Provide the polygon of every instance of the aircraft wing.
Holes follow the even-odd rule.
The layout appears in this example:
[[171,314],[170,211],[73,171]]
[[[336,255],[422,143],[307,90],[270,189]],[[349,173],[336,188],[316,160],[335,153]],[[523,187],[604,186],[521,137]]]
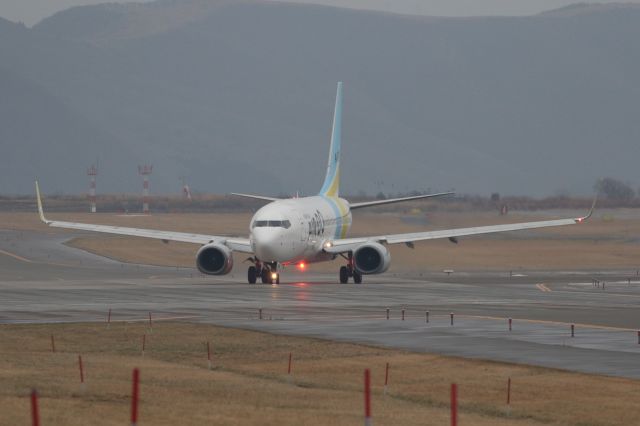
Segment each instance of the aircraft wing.
[[103,233],[149,238],[154,239],[161,240],[165,242],[171,241],[191,243],[196,244],[207,244],[212,242],[216,242],[227,246],[233,250],[246,253],[252,253],[251,245],[248,239],[242,238],[176,232],[156,230],[92,224],[47,220],[44,215],[39,187],[36,181],[36,190],[38,210],[41,221],[51,227],[81,230]]
[[432,231],[411,233],[382,235],[369,237],[350,238],[331,241],[325,243],[324,251],[330,253],[342,253],[354,250],[360,245],[367,242],[376,242],[390,244],[404,243],[410,246],[415,242],[427,240],[450,238],[450,239],[459,237],[493,233],[550,227],[581,224],[592,216],[595,206],[595,200],[589,212],[586,216],[575,218],[507,224],[474,227]]

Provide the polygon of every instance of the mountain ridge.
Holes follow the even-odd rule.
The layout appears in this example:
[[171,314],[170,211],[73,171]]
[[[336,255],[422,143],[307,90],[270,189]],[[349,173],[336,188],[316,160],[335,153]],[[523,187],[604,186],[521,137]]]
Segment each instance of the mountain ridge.
[[[314,193],[321,181],[327,154],[336,81],[345,81],[343,185],[346,191],[389,192],[455,188],[461,192],[549,195],[558,192],[588,194],[597,176],[609,175],[638,183],[634,160],[639,154],[640,126],[633,113],[640,107],[640,50],[635,40],[640,38],[640,14],[635,6],[567,17],[534,16],[525,18],[417,19],[395,14],[283,3],[167,1],[139,8],[88,8],[72,19],[62,16],[32,29],[7,27],[7,37],[0,37],[0,69],[44,90],[73,112],[59,124],[82,123],[83,133],[74,137],[58,128],[55,145],[76,147],[48,173],[51,183],[70,192],[80,190],[85,167],[94,161],[100,146],[90,143],[92,139],[108,146],[112,139],[127,161],[118,166],[117,152],[109,149],[102,176],[105,191],[129,192],[138,186],[135,163],[155,163],[152,185],[159,191],[180,190],[179,176],[188,176],[192,190],[223,192]],[[30,175],[13,167],[0,191],[31,192]],[[24,139],[34,146],[44,142],[0,117],[0,125],[13,130],[0,143]],[[35,149],[31,161],[38,170],[51,161]],[[1,98],[0,107],[12,108],[6,97]],[[7,158],[8,163],[24,161],[23,157]],[[78,148],[83,138],[90,149]],[[109,176],[127,177],[110,183]],[[68,18],[68,33],[60,32]],[[153,11],[141,19],[140,10]]]

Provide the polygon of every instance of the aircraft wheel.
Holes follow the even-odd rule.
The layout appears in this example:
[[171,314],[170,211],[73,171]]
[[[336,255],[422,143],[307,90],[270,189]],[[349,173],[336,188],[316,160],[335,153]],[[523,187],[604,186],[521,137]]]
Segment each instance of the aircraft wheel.
[[271,284],[271,281],[270,272],[268,268],[263,268],[261,274],[261,280],[263,284]]
[[255,284],[257,280],[257,274],[256,267],[254,266],[250,266],[248,269],[248,283],[253,284]]
[[353,274],[354,283],[359,284],[363,283],[362,282],[362,274],[356,271],[354,271]]
[[280,284],[280,275],[278,272],[276,280],[276,284]]
[[349,271],[347,267],[346,266],[342,266],[339,271],[339,275],[340,283],[345,284],[348,282],[349,275]]

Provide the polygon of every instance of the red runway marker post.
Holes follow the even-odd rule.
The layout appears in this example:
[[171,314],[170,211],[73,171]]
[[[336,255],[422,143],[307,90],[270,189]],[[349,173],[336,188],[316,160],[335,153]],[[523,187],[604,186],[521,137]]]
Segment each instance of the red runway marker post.
[[453,383],[452,385],[451,383],[451,426],[457,426],[458,409],[457,402],[457,384]]
[[152,315],[150,311],[149,313],[149,329],[152,334]]
[[450,314],[450,325],[453,326],[454,324],[454,314],[452,311]]
[[508,328],[511,333],[512,330],[512,318],[509,318],[508,321]]
[[405,311],[406,310],[402,309],[401,314],[401,320],[404,321],[405,319]]
[[211,355],[210,348],[210,344],[208,340],[207,343],[207,351],[208,367],[211,371],[212,368]]
[[39,420],[38,399],[37,392],[34,388],[34,390],[32,390],[30,398],[31,402],[31,409],[32,425],[35,426],[39,426],[40,423]]
[[139,392],[139,369],[135,368],[133,371],[132,384],[132,394],[131,417],[131,425],[136,426],[138,421],[138,414]]
[[507,384],[507,405],[510,405],[511,395],[511,379],[509,376]]
[[143,334],[142,339],[142,356],[144,356],[146,347],[146,334]]
[[110,328],[111,318],[111,311],[112,313],[111,307],[108,311],[107,322],[107,328]]
[[388,308],[386,308],[386,320],[389,320],[390,316],[390,309]]
[[288,361],[288,367],[287,374],[290,375],[291,375],[292,363],[292,354],[290,351]]
[[429,323],[429,313],[430,315],[429,311],[426,311],[425,313],[426,319],[426,323]]
[[84,384],[84,371],[82,357],[81,355],[78,355],[78,364],[79,368],[80,380],[81,385]]
[[384,391],[384,395],[388,394],[387,393],[388,382],[389,374],[389,364],[388,362],[386,363],[385,374]]
[[572,338],[575,337],[575,325],[573,324],[571,324],[571,336]]
[[371,411],[371,405],[370,374],[370,370],[365,368],[364,377],[364,395],[365,423],[364,421],[365,426],[372,426]]

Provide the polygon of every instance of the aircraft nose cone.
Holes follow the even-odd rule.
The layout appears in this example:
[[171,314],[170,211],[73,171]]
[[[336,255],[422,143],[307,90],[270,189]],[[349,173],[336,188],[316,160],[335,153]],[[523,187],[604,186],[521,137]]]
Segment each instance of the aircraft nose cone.
[[256,254],[259,259],[266,262],[281,261],[284,259],[280,259],[280,253],[281,236],[279,230],[266,228],[264,229],[255,229],[253,233]]

